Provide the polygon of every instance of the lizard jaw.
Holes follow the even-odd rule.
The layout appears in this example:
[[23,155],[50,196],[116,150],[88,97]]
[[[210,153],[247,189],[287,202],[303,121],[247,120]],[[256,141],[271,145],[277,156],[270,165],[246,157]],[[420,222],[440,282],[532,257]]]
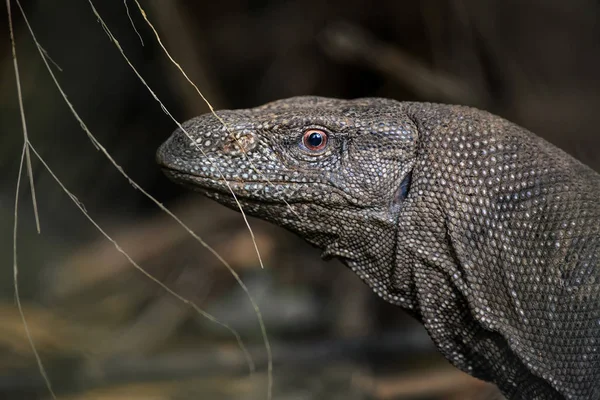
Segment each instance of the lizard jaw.
[[225,179],[224,177],[207,176],[185,171],[165,165],[161,165],[162,170],[168,178],[174,182],[185,186],[193,190],[198,191],[225,204],[227,197],[231,198],[235,197],[245,203],[251,203],[288,206],[294,203],[300,203],[304,201],[292,200],[298,198],[298,192],[305,193],[309,191],[317,193],[322,192],[326,189],[331,193],[327,199],[320,199],[319,196],[315,196],[314,202],[329,206],[343,205],[354,202],[346,193],[327,184],[315,182],[271,181]]

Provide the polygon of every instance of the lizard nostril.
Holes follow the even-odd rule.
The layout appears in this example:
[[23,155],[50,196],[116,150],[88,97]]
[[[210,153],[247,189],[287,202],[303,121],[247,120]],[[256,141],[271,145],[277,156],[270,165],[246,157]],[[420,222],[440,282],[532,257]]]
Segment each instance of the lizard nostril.
[[226,140],[223,146],[223,152],[230,155],[239,155],[248,153],[253,150],[256,145],[257,141],[256,135],[252,133],[243,133],[245,134],[232,136]]

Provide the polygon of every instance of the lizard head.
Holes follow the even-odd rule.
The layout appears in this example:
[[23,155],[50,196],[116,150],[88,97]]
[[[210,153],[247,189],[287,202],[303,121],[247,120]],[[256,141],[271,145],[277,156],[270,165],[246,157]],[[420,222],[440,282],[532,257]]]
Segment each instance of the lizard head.
[[[401,103],[385,99],[340,100],[315,97],[297,97],[266,104],[257,108],[219,111],[194,118],[184,123],[158,150],[156,159],[170,179],[199,191],[223,204],[235,209],[241,206],[249,214],[268,220],[298,233],[310,242],[320,247],[329,247],[325,254],[348,257],[348,245],[341,246],[341,238],[360,240],[361,230],[382,227],[394,223],[394,212],[408,193],[417,132],[416,126],[407,115]],[[350,223],[359,218],[363,223]],[[365,225],[365,220],[375,221]]]

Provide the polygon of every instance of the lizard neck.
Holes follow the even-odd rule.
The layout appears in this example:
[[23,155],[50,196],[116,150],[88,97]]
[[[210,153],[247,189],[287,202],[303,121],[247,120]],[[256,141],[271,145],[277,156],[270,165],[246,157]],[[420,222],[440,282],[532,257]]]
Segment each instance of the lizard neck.
[[[297,234],[313,245],[323,250],[322,257],[325,259],[338,258],[351,269],[384,300],[398,304],[398,297],[393,293],[397,285],[394,284],[396,266],[397,228],[398,209],[394,208],[387,209],[367,208],[347,208],[333,209],[324,206],[320,207],[313,204],[296,213],[295,219],[288,212],[288,218],[280,219],[274,222]],[[311,215],[310,220],[305,216]]]

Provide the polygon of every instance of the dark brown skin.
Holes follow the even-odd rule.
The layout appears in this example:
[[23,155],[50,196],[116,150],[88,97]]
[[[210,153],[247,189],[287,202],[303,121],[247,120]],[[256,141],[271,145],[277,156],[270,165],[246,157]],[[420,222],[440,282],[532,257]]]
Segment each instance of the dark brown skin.
[[158,161],[170,178],[195,189],[228,206],[238,208],[228,188],[232,189],[246,212],[289,229],[324,250],[323,255],[338,257],[382,298],[407,310],[423,323],[440,351],[456,366],[474,376],[495,383],[509,399],[600,399],[600,176],[564,152],[522,128],[493,115],[467,107],[400,102],[384,99],[337,100],[313,97],[301,97],[273,102],[259,108],[218,112],[228,129],[212,114],[197,117],[183,125],[189,137],[179,129],[157,152]]

